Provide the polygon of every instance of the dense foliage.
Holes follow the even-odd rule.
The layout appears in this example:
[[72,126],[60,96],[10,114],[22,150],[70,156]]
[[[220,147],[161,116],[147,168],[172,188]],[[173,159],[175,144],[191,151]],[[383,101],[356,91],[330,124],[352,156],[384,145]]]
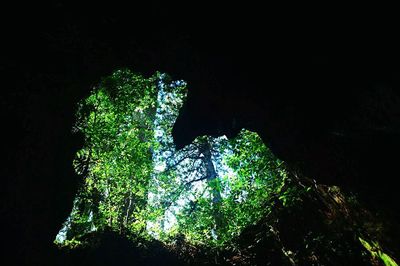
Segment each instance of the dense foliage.
[[76,197],[72,212],[57,237],[56,242],[62,245],[73,246],[81,244],[82,237],[91,232],[108,229],[125,234],[132,238],[156,238],[166,242],[170,242],[183,237],[187,242],[210,245],[224,245],[239,234],[247,226],[255,223],[267,212],[266,203],[269,197],[277,195],[284,183],[286,174],[280,161],[275,158],[262,142],[257,134],[243,130],[236,138],[229,140],[224,137],[215,138],[206,136],[199,137],[191,144],[180,150],[175,149],[171,133],[173,126],[186,95],[186,84],[182,81],[171,81],[168,75],[157,73],[148,79],[128,70],[120,70],[105,78],[79,106],[75,131],[83,133],[85,140],[85,146],[78,151],[74,163],[75,171],[84,177],[84,181]]
[[134,75],[128,71],[117,71],[111,76],[103,80],[98,88],[94,88],[90,96],[83,100],[79,105],[77,113],[77,120],[74,130],[82,133],[85,140],[85,146],[77,152],[74,167],[77,173],[84,176],[84,183],[77,194],[72,212],[61,232],[64,238],[74,243],[83,235],[94,230],[101,230],[108,226],[119,231],[132,231],[140,235],[145,231],[145,208],[147,201],[147,186],[153,167],[151,156],[151,148],[154,142],[153,124],[156,107],[157,86],[156,85],[157,75],[147,79]]

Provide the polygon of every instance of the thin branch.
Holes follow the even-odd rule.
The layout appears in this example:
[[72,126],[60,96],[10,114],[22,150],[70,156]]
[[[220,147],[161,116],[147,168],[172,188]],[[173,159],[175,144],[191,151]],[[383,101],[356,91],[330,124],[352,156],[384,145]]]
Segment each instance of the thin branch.
[[186,186],[192,183],[208,179],[209,177],[210,176],[206,175],[202,177],[197,179],[194,179],[185,183],[185,187]]
[[184,190],[186,190],[189,186],[192,183],[204,180],[208,178],[208,176],[207,175],[200,178],[191,180],[191,181],[186,182],[180,186],[178,190],[173,193],[173,199],[168,202],[168,205],[166,205],[165,210],[169,209],[173,203],[177,200]]

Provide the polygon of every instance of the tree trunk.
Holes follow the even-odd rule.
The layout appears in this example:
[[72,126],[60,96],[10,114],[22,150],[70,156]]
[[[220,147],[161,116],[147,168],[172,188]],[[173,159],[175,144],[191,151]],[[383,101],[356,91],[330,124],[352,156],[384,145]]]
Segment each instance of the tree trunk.
[[223,227],[223,215],[221,211],[221,206],[222,200],[220,188],[217,184],[216,180],[218,177],[214,165],[212,161],[211,146],[208,139],[202,144],[201,152],[204,156],[203,161],[206,167],[207,182],[210,184],[213,184],[212,193],[212,199],[213,209],[215,224],[215,230],[217,231]]

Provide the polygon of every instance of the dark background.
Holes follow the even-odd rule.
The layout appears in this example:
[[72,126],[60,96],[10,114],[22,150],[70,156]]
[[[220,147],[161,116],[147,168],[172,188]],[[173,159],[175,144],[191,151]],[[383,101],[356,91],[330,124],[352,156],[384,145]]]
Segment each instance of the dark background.
[[[311,15],[302,10],[250,4],[242,5],[189,4],[174,7],[171,3],[133,2],[128,6],[114,3],[74,4],[56,1],[51,3],[17,4],[2,9],[0,62],[1,82],[1,113],[3,140],[5,144],[1,181],[0,211],[3,260],[10,259],[5,265],[52,265],[69,262],[53,246],[52,241],[71,210],[73,197],[80,182],[71,165],[75,152],[82,144],[81,137],[71,133],[77,101],[87,95],[100,78],[121,67],[128,67],[147,76],[158,70],[169,73],[173,78],[186,80],[189,85],[189,97],[174,128],[174,138],[179,148],[188,143],[197,135],[206,134],[234,136],[242,127],[257,131],[275,154],[319,182],[339,185],[355,193],[374,208],[382,210],[392,219],[399,222],[396,186],[400,128],[399,89],[400,76],[399,53],[395,43],[396,31],[390,27],[398,25],[390,14],[384,12],[385,20],[377,19],[378,10],[360,17],[350,12],[350,20],[340,12],[328,16],[329,7]],[[104,249],[110,258],[117,257],[132,261],[120,248]],[[155,254],[153,264],[168,263],[162,256]]]

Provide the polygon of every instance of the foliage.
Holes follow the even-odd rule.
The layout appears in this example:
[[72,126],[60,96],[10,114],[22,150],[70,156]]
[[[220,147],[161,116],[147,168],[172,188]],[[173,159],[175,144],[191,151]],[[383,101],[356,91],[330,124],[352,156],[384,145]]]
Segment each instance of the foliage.
[[[212,139],[208,138],[212,152],[214,165],[217,170],[218,178],[211,181],[203,181],[206,185],[203,192],[199,191],[191,197],[192,201],[177,213],[179,228],[179,232],[183,232],[189,241],[202,243],[206,240],[208,244],[211,242],[216,245],[223,245],[239,235],[246,226],[256,223],[268,210],[266,203],[270,197],[278,193],[284,181],[284,172],[280,162],[270,153],[257,134],[243,130],[238,137],[230,141],[225,138]],[[217,217],[215,211],[211,206],[215,206],[215,190],[220,194]],[[200,143],[202,139],[196,139],[193,145]],[[196,149],[190,146],[186,149]],[[196,169],[190,169],[195,173]]]
[[372,245],[368,242],[360,237],[359,236],[359,240],[364,247],[368,250],[371,255],[373,259],[380,258],[384,264],[386,266],[398,266],[398,264],[387,254],[383,252],[381,247],[380,247],[379,243],[375,242],[372,242]]
[[74,130],[83,134],[85,142],[85,147],[78,151],[74,163],[74,167],[77,173],[84,176],[84,182],[76,197],[71,215],[63,228],[66,239],[74,238],[94,230],[103,230],[106,226],[120,232],[131,231],[138,235],[143,235],[145,231],[145,208],[147,200],[147,186],[153,167],[151,156],[151,149],[154,145],[153,121],[156,108],[157,84],[158,74],[146,79],[129,71],[117,71],[109,77],[104,78],[97,88],[93,89],[91,95],[79,103],[77,114],[77,120]]
[[84,177],[84,181],[76,197],[72,211],[56,239],[57,244],[75,247],[84,236],[93,231],[102,231],[110,229],[133,238],[155,238],[170,243],[182,238],[187,242],[217,246],[225,245],[235,237],[247,226],[256,223],[268,210],[268,203],[272,197],[279,197],[285,205],[293,201],[286,189],[282,189],[285,184],[287,176],[282,162],[276,159],[263,143],[257,134],[244,130],[235,139],[229,140],[225,137],[214,138],[207,136],[197,137],[193,143],[180,150],[175,149],[171,133],[173,126],[186,95],[186,83],[182,81],[173,81],[165,74],[157,73],[149,78],[144,77],[127,70],[119,70],[103,80],[79,106],[77,113],[77,120],[74,130],[83,134],[85,139],[85,146],[78,151],[74,163],[75,171]]

